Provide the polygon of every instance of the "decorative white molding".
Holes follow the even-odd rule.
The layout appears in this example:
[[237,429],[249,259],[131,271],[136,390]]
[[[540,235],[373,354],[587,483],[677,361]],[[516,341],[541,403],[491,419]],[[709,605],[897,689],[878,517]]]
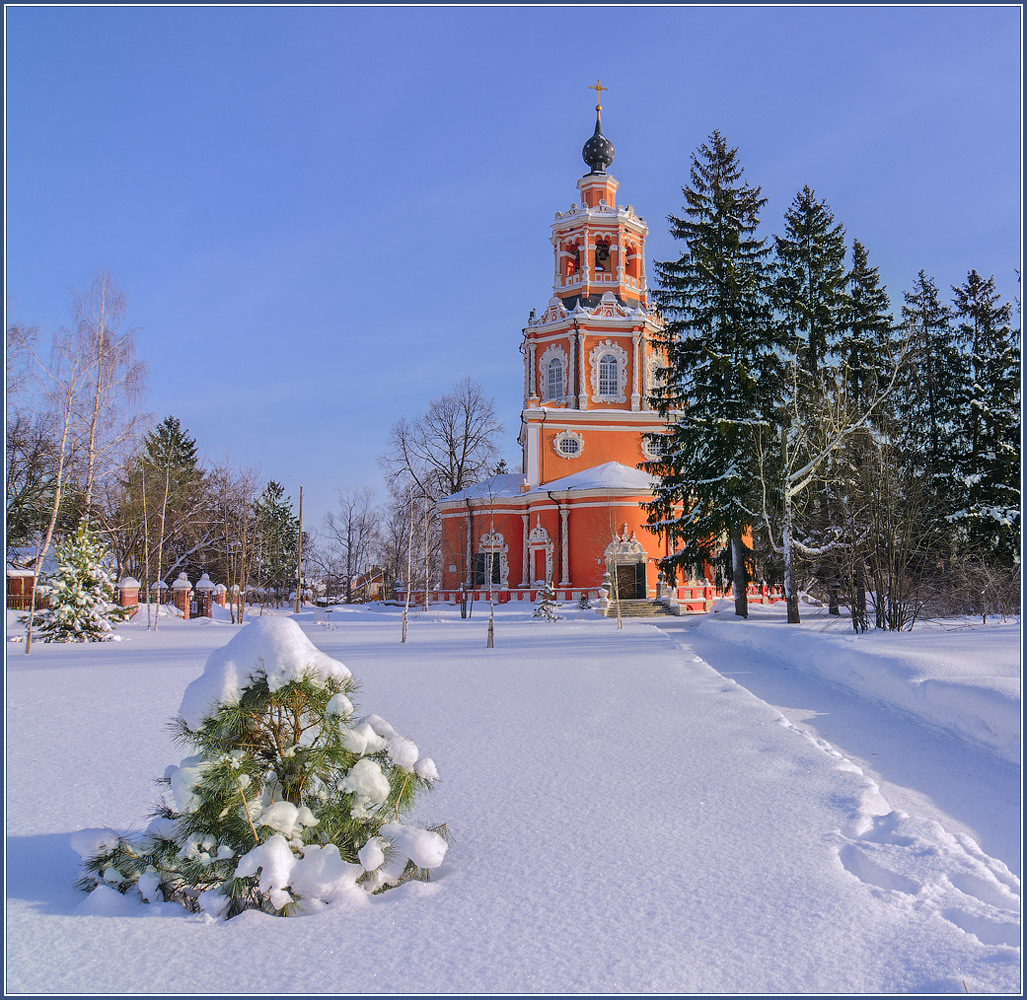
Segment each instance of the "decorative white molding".
[[[589,354],[591,383],[592,387],[592,400],[596,402],[613,402],[622,403],[626,402],[625,392],[627,377],[627,367],[628,355],[625,349],[611,340],[607,339],[593,347]],[[616,360],[617,374],[617,392],[613,394],[600,394],[599,389],[599,367],[601,359],[606,355],[610,355]]]
[[508,547],[501,532],[486,532],[481,536],[479,541],[478,552],[495,554],[499,554],[500,572],[499,587],[508,588],[509,581]]
[[586,409],[587,405],[587,393],[585,387],[585,353],[584,348],[585,336],[579,329],[576,333],[578,351],[578,368],[579,376],[578,387],[579,391],[578,400],[578,408],[582,410]]
[[529,567],[533,569],[534,565],[534,554],[541,549],[545,554],[546,571],[545,581],[553,580],[554,564],[554,544],[545,528],[540,525],[540,518],[537,518],[536,525],[528,534],[528,548],[530,555]]
[[[538,364],[539,398],[544,399],[554,399],[562,402],[566,400],[568,389],[568,358],[567,351],[556,342],[548,346],[542,354]],[[548,371],[549,364],[554,359],[559,359],[561,366],[560,392],[554,396],[549,396]]]
[[[565,430],[554,436],[553,443],[553,449],[559,457],[569,460],[579,458],[583,451],[583,435],[570,430]],[[576,442],[577,446],[575,450],[574,444],[567,444],[563,442]]]
[[646,560],[647,553],[632,531],[629,536],[626,522],[622,527],[622,533],[615,536],[605,549],[604,554],[607,566],[635,564]]
[[658,369],[666,367],[666,363],[660,355],[651,351],[648,356],[644,371],[646,383],[645,388],[645,409],[654,410],[651,400],[655,390],[661,388],[665,385],[665,380],[658,375]]
[[[655,449],[648,439],[646,434],[643,434],[640,439],[640,449],[643,456],[646,460],[656,461],[662,458],[664,453],[664,449]],[[662,436],[667,438],[667,435]]]
[[636,333],[632,338],[632,375],[633,389],[631,399],[631,409],[635,411],[639,410],[641,397],[640,382],[640,337]]

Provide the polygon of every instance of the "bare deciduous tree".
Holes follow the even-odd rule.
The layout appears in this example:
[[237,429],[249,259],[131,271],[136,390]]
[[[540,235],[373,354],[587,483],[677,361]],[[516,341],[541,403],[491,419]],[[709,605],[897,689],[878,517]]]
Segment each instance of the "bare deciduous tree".
[[78,409],[83,438],[83,458],[85,462],[84,507],[89,510],[96,478],[106,471],[107,460],[136,435],[142,415],[132,413],[129,408],[137,401],[144,387],[147,366],[135,358],[135,331],[124,327],[126,296],[109,272],[100,268],[93,277],[88,289],[76,294],[74,344],[79,356],[89,367],[89,391],[80,395]]
[[324,518],[323,544],[327,547],[322,557],[327,564],[330,576],[337,580],[340,575],[344,578],[346,602],[351,603],[353,599],[353,582],[356,575],[367,570],[378,532],[378,513],[375,507],[376,493],[371,487],[363,486],[356,488],[342,488],[337,491],[337,512],[329,511]]
[[49,363],[40,365],[42,377],[42,393],[54,422],[54,446],[55,466],[53,476],[53,497],[47,525],[38,534],[33,569],[32,593],[26,627],[26,654],[31,653],[32,633],[31,624],[35,611],[39,577],[43,561],[51,544],[64,497],[67,470],[73,450],[76,406],[89,372],[88,360],[80,356],[70,338],[64,334],[58,334],[54,339]]
[[390,483],[405,483],[408,477],[414,482],[415,492],[433,502],[475,483],[490,472],[498,457],[497,437],[502,433],[502,426],[496,419],[493,401],[486,396],[481,385],[466,377],[456,384],[451,392],[431,401],[425,414],[417,419],[403,418],[392,426],[389,438],[389,452],[380,460]]

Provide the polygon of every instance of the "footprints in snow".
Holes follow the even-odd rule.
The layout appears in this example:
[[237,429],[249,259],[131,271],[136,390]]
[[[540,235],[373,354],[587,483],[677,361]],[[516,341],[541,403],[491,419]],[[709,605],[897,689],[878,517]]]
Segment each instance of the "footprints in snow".
[[[1020,882],[1002,862],[985,854],[970,836],[949,834],[935,821],[914,819],[901,810],[892,810],[877,786],[863,771],[828,742],[793,724],[782,713],[777,723],[796,732],[834,759],[838,770],[862,776],[865,784],[856,796],[845,795],[838,803],[852,818],[847,830],[839,833],[838,858],[845,871],[873,890],[895,900],[897,904],[926,909],[990,947],[1020,948]],[[726,678],[719,689],[723,694],[744,690],[735,680]],[[688,662],[706,665],[702,658],[692,654]]]
[[781,717],[780,723],[796,731],[836,761],[837,770],[861,775],[864,783],[856,795],[840,794],[837,803],[851,818],[847,829],[839,834],[838,857],[845,870],[875,891],[895,896],[896,901],[931,911],[961,930],[976,937],[983,945],[1020,948],[1020,882],[1002,862],[985,854],[972,838],[963,834],[951,835],[936,821],[915,819],[901,810],[892,810],[876,783],[865,776],[863,770],[827,742]]
[[837,854],[844,869],[864,884],[897,897],[906,904],[934,912],[964,932],[975,936],[984,945],[1018,948],[1020,940],[1020,882],[1002,862],[987,856],[970,836],[948,834],[937,822],[914,819],[900,810],[878,812],[882,804],[887,808],[875,784],[871,783],[863,807],[857,810],[850,835],[844,835]]

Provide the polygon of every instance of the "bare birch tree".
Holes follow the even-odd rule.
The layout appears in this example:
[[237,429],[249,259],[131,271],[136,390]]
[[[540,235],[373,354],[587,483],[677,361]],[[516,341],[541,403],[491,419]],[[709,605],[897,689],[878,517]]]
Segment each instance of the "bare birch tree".
[[89,510],[96,478],[106,471],[106,460],[137,435],[142,415],[132,413],[130,409],[140,397],[145,383],[146,365],[135,357],[135,331],[125,327],[126,296],[109,272],[100,268],[93,277],[88,289],[76,294],[74,346],[84,364],[88,364],[88,391],[79,395],[78,417],[82,426],[85,469],[84,490],[84,509]]
[[49,362],[40,364],[43,398],[47,401],[55,423],[55,462],[52,503],[46,528],[39,530],[33,564],[32,592],[26,627],[26,654],[31,653],[32,635],[32,622],[35,612],[39,578],[43,562],[51,544],[64,498],[67,469],[73,452],[76,408],[81,393],[88,377],[88,363],[77,352],[71,339],[64,333],[55,336]]

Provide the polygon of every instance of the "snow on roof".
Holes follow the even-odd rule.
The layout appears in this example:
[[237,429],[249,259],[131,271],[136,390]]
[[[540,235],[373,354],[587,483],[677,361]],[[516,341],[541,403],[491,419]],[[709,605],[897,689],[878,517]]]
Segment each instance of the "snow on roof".
[[442,499],[448,501],[471,499],[481,499],[517,496],[520,492],[520,487],[525,477],[519,473],[494,474],[482,482],[466,488]]
[[[531,488],[525,495],[539,495],[547,492],[604,489],[614,489],[632,493],[648,492],[656,486],[656,479],[643,471],[615,462],[607,462]],[[521,495],[521,485],[526,477],[519,474],[495,474],[487,480],[444,498],[442,502],[470,499],[508,498]]]
[[643,471],[615,462],[608,462],[532,488],[529,492],[535,494],[550,491],[564,491],[602,489],[616,489],[631,492],[644,492],[652,490],[656,484],[656,479]]

